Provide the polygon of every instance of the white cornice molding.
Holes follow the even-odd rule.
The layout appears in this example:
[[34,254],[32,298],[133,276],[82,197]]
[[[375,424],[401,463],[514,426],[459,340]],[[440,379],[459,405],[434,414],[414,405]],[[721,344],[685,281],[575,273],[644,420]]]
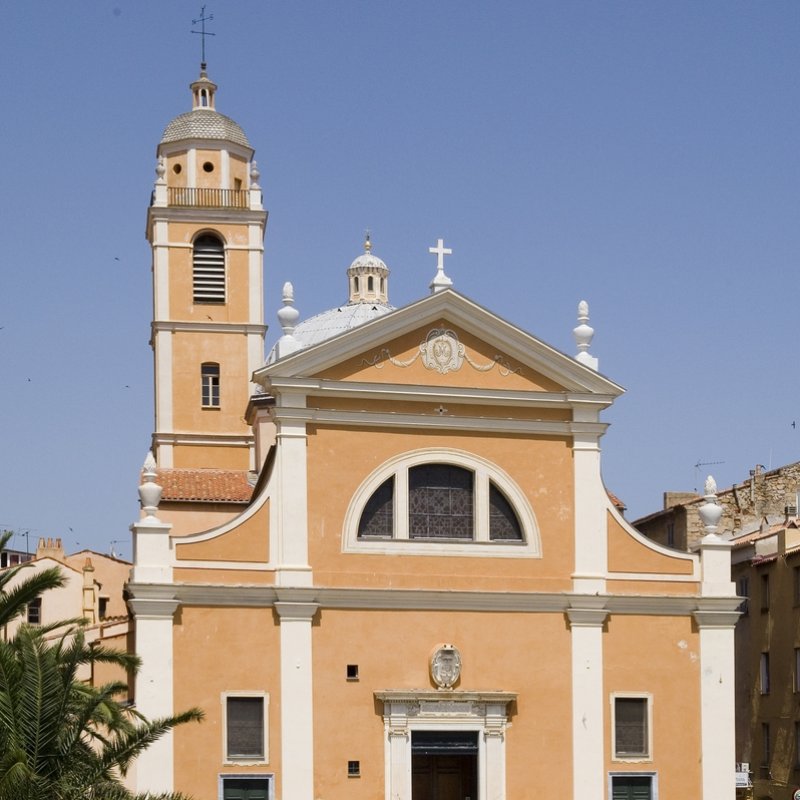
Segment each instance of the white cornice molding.
[[570,593],[444,591],[440,590],[399,589],[293,588],[253,585],[189,584],[131,584],[127,588],[132,598],[175,599],[185,605],[272,607],[278,602],[311,604],[324,609],[506,612],[513,613],[561,613],[574,615],[577,623],[580,614],[600,615],[695,616],[699,624],[728,624],[741,600],[737,598],[711,598],[694,595],[590,595]]
[[268,326],[263,324],[217,322],[201,321],[197,322],[187,321],[156,320],[151,323],[152,332],[156,333],[165,332],[169,333],[180,332],[238,334],[265,336]]
[[201,225],[231,223],[236,224],[246,224],[255,223],[266,228],[267,211],[261,210],[174,206],[150,206],[148,210],[147,231],[151,230],[152,225],[160,221],[192,223]]
[[158,149],[158,155],[169,156],[184,153],[190,150],[225,151],[249,161],[255,152],[254,148],[239,144],[227,139],[192,137],[159,144]]
[[[225,251],[258,252],[264,252],[264,246],[261,242],[257,246],[246,244],[237,244],[225,242],[224,247]],[[178,250],[183,249],[191,251],[195,248],[193,242],[179,241],[159,241],[155,246]]]
[[517,700],[518,693],[507,691],[468,691],[421,688],[419,689],[388,690],[374,691],[374,697],[384,703],[415,703],[419,702],[448,703],[456,702],[483,703],[506,705]]
[[621,386],[497,316],[454,290],[446,289],[321,343],[288,356],[257,371],[255,380],[266,381],[275,376],[283,377],[318,373],[370,349],[383,346],[388,340],[428,325],[438,325],[445,321],[471,332],[501,350],[504,354],[572,391],[583,391],[617,397],[625,391]]
[[546,392],[474,388],[470,387],[440,387],[417,384],[393,384],[350,381],[338,381],[296,377],[270,377],[267,382],[268,387],[278,393],[289,390],[305,394],[357,399],[398,401],[402,400],[436,402],[457,402],[462,404],[516,406],[544,408],[571,408],[590,406],[597,408],[605,408],[614,402],[613,395],[587,394],[575,392]]
[[190,434],[189,433],[156,431],[153,435],[153,441],[158,445],[192,445],[215,446],[250,446],[254,441],[254,436],[245,434],[238,435],[232,434],[220,434],[210,432]]
[[521,420],[496,417],[457,417],[450,415],[396,413],[390,412],[375,413],[368,411],[345,411],[305,408],[295,408],[275,406],[274,417],[275,422],[294,422],[321,423],[344,426],[395,427],[408,427],[436,429],[491,431],[495,433],[538,434],[561,436],[571,436],[577,433],[590,434],[595,437],[602,436],[608,427],[607,423],[576,423],[565,421],[531,420]]

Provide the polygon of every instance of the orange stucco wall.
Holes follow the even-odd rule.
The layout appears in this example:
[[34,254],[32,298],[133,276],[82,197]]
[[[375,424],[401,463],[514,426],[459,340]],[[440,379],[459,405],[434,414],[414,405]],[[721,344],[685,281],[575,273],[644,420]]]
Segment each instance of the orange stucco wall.
[[672,556],[656,551],[644,542],[638,541],[620,525],[610,512],[607,516],[608,534],[608,557],[609,571],[614,572],[693,575],[694,562],[684,554],[676,553]]
[[[701,795],[700,714],[700,662],[699,637],[689,617],[619,616],[609,619],[603,642],[604,651],[605,725],[606,735],[607,771],[659,771],[659,798],[695,798]],[[611,730],[611,697],[614,692],[652,693],[652,759],[641,761],[621,761],[612,759]]]
[[[206,712],[202,723],[183,726],[175,730],[175,783],[182,791],[199,799],[214,797],[208,787],[217,787],[217,774],[274,771],[280,776],[280,710],[279,631],[272,609],[182,607],[176,617],[174,628],[174,699],[176,711],[196,706]],[[226,691],[269,692],[269,766],[223,765],[222,694]]]
[[[362,429],[355,436],[352,430],[313,427],[308,438],[309,556],[317,584],[333,586],[389,586],[400,588],[495,589],[534,589],[552,591],[568,590],[574,562],[573,505],[572,457],[566,440],[543,437],[511,437],[492,435]],[[524,492],[537,518],[542,542],[543,558],[458,558],[456,568],[451,557],[341,554],[343,525],[350,499],[370,473],[394,455],[426,447],[447,447],[481,455],[502,468]],[[348,463],[349,469],[331,469],[332,464]]]
[[[571,719],[569,714],[571,686],[563,678],[570,673],[570,636],[562,614],[529,614],[387,611],[345,611],[324,609],[313,629],[315,754],[315,797],[367,800],[384,796],[383,704],[374,698],[375,691],[403,688],[433,689],[427,668],[433,647],[446,641],[458,646],[464,664],[458,690],[500,690],[520,693],[519,703],[511,706],[512,724],[507,733],[508,798],[527,798],[535,781],[537,797],[571,797]],[[346,778],[347,760],[360,760],[362,776],[357,782]],[[359,681],[346,681],[346,665],[358,664]],[[513,651],[506,648],[513,641]]]

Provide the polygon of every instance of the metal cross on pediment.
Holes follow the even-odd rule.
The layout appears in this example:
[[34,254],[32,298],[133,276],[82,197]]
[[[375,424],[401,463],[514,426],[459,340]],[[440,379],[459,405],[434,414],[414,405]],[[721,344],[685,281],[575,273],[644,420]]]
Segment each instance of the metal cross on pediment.
[[443,239],[439,238],[437,242],[437,247],[429,247],[429,253],[437,255],[437,270],[443,271],[444,267],[444,256],[449,255],[453,252],[451,248],[444,248]]
[[205,36],[213,36],[216,34],[205,30],[205,23],[214,20],[213,14],[206,16],[205,13],[206,6],[204,4],[201,8],[201,13],[198,19],[192,19],[192,25],[201,25],[201,30],[192,30],[191,33],[201,35],[201,61],[204,70],[206,65],[205,46]]

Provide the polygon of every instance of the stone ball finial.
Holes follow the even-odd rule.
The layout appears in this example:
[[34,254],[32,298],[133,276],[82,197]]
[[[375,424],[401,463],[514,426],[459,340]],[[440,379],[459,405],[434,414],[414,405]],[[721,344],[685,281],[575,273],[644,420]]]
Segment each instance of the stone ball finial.
[[589,307],[587,301],[583,300],[578,303],[578,314],[577,318],[578,324],[573,330],[573,334],[578,351],[575,357],[578,361],[591,368],[597,371],[599,363],[597,359],[588,352],[595,333],[593,328],[588,324],[589,320]]
[[285,336],[291,335],[300,316],[300,312],[293,306],[294,298],[293,286],[290,282],[286,282],[283,287],[282,299],[284,306],[278,310],[277,315],[282,330]]
[[166,167],[166,161],[164,155],[158,157],[156,166],[155,171],[157,178],[157,183],[162,183],[165,181]]
[[258,181],[260,177],[260,172],[258,168],[256,160],[253,160],[251,164],[250,169],[251,188],[260,188]]

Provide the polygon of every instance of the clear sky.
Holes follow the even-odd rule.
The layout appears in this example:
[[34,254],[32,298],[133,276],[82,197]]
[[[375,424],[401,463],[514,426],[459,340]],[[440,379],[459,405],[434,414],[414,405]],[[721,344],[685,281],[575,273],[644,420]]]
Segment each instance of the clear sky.
[[[292,280],[303,317],[346,301],[345,268],[361,250],[364,228],[371,228],[375,251],[391,268],[390,301],[400,306],[425,295],[436,266],[427,249],[441,236],[454,252],[445,266],[457,290],[571,355],[577,302],[588,300],[601,371],[628,389],[605,418],[612,424],[603,441],[604,481],[629,506],[629,520],[660,508],[662,491],[701,489],[704,474],[713,472],[722,488],[744,479],[755,464],[773,467],[800,459],[797,328],[800,188],[800,2],[786,2],[570,2],[279,0],[209,0],[208,74],[218,84],[217,109],[239,121],[256,149],[269,219],[265,256],[268,345],[275,340],[282,282]],[[155,149],[166,123],[191,107],[188,85],[198,74],[200,38],[189,33],[201,4],[196,0],[94,0],[59,2],[5,2],[0,20],[4,164],[0,186],[0,219],[5,227],[0,295],[0,413],[4,468],[0,474],[0,527],[39,536],[62,536],[68,550],[84,547],[130,555],[128,526],[137,516],[137,480],[153,425],[150,272],[144,219],[154,178]]]

